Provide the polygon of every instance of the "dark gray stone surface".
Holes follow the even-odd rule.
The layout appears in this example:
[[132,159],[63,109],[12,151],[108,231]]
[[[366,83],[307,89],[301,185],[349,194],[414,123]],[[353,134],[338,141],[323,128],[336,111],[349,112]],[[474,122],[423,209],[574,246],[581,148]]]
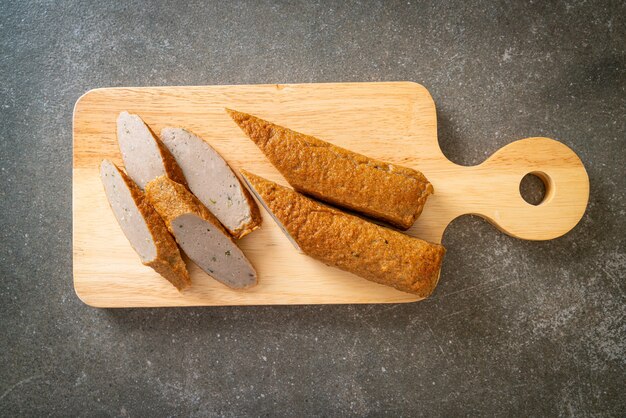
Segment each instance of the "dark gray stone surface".
[[[485,2],[477,0],[448,2],[213,2],[1,2],[0,11],[0,333],[0,415],[117,416],[371,415],[624,416],[626,369],[626,227],[623,219],[626,207],[626,9],[623,2]],[[443,240],[449,250],[439,286],[431,300],[405,305],[99,310],[84,306],[73,293],[71,249],[71,120],[74,101],[89,88],[109,86],[187,85],[383,80],[412,80],[426,85],[439,108],[439,136],[445,154],[458,163],[476,164],[507,143],[523,137],[541,135],[558,138],[574,149],[586,164],[591,181],[591,198],[585,218],[570,234],[549,242],[525,242],[504,235],[479,218],[465,216],[451,224]]]

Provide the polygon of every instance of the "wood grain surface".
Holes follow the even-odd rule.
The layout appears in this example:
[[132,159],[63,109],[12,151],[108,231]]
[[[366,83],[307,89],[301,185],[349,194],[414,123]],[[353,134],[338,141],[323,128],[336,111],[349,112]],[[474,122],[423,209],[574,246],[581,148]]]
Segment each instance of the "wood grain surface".
[[[181,293],[148,267],[143,266],[123,234],[109,207],[98,174],[98,165],[104,157],[123,165],[116,140],[115,120],[119,112],[124,110],[139,114],[157,133],[165,126],[185,127],[199,135],[221,153],[235,170],[243,168],[282,184],[288,185],[259,150],[240,130],[224,111],[225,107],[247,112],[371,157],[415,168],[423,172],[434,185],[435,193],[428,201],[421,217],[407,233],[430,241],[439,242],[448,224],[458,216],[470,213],[482,216],[504,232],[523,239],[544,240],[558,237],[572,229],[584,214],[589,194],[589,182],[583,164],[571,149],[559,142],[546,138],[528,138],[506,145],[480,165],[469,167],[455,165],[443,155],[437,141],[436,110],[431,96],[423,86],[409,82],[356,83],[127,88],[108,88],[89,91],[77,101],[74,112],[73,205],[73,266],[75,291],[85,303],[98,307],[144,307],[169,306],[364,303],[392,303],[417,301],[416,296],[373,283],[313,260],[297,251],[263,209],[263,227],[238,242],[259,272],[259,286],[245,291],[231,290],[205,274],[192,263],[188,262],[193,286]],[[541,204],[534,206],[524,201],[519,192],[520,180],[528,173],[535,173],[546,182],[546,196]]]

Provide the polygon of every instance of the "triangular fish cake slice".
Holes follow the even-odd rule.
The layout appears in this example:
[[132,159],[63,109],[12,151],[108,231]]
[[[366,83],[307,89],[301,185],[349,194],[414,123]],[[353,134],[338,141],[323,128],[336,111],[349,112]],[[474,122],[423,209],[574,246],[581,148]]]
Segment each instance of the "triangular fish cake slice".
[[160,176],[146,185],[146,196],[149,201],[164,220],[167,227],[174,236],[178,244],[191,260],[213,278],[232,288],[242,289],[254,286],[257,282],[257,273],[243,252],[236,244],[234,240],[218,221],[187,188],[173,181],[165,176]]
[[140,257],[142,263],[152,268],[169,281],[179,290],[188,287],[191,283],[186,267],[174,239],[170,234],[161,218],[154,209],[146,200],[144,194],[132,180],[120,169],[110,161],[103,160],[100,167],[100,176],[111,208],[123,232],[136,252]]
[[161,130],[160,139],[176,160],[186,179],[190,190],[215,216],[235,238],[240,238],[260,227],[262,219],[257,205],[228,164],[218,152],[205,141],[187,130],[180,128],[167,127]]
[[331,144],[311,136],[300,133],[245,113],[227,109],[228,113],[244,132],[264,153],[270,161],[296,190],[332,204],[346,208],[385,222],[405,230],[411,227],[421,213],[429,195],[434,192],[433,187],[422,173],[413,169],[373,159]]
[[375,224],[317,202],[297,192],[250,173],[242,170],[243,179],[262,204],[279,223],[283,230],[302,252],[329,265],[351,272],[366,279],[417,295],[422,298],[429,296],[437,284],[445,249],[441,245],[427,242]]

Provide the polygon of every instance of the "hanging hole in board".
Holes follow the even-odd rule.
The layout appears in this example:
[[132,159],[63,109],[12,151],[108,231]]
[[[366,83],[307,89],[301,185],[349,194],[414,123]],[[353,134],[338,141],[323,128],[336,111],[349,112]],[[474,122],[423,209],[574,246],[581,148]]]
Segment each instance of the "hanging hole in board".
[[539,172],[532,172],[525,175],[520,182],[519,190],[522,197],[529,204],[537,206],[545,202],[552,193],[552,187],[550,179],[545,173]]

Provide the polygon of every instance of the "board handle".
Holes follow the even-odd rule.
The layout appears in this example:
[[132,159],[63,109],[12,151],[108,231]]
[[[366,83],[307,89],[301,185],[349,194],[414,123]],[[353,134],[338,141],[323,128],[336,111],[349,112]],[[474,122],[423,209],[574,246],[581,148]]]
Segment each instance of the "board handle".
[[[559,237],[571,230],[579,221],[585,212],[589,196],[589,178],[581,160],[569,147],[552,139],[541,137],[534,137],[516,141],[500,149],[480,165],[471,168],[474,173],[471,177],[476,191],[482,194],[475,202],[472,212],[484,217],[505,233],[522,239],[533,240],[546,240]],[[546,191],[543,201],[537,205],[530,204],[523,199],[520,193],[520,182],[526,174],[534,174],[544,182]]]

